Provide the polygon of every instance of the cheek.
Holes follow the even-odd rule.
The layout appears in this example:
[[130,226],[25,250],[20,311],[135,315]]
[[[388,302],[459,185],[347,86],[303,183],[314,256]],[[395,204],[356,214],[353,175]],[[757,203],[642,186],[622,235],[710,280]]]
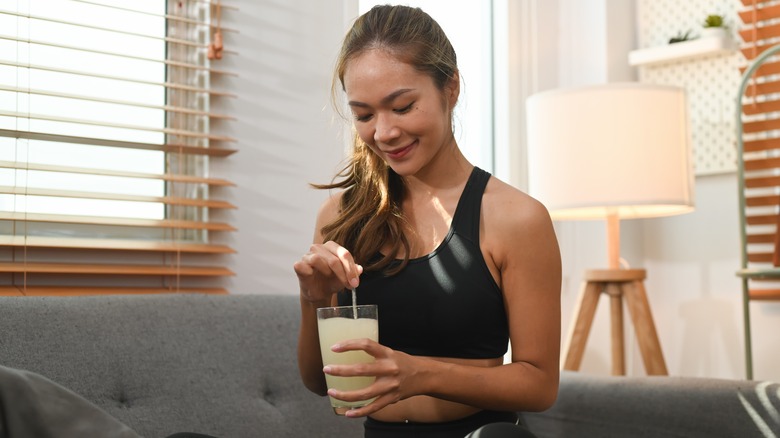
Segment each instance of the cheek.
[[356,126],[355,128],[358,136],[369,148],[375,155],[381,156],[380,152],[376,147],[373,136],[374,130],[365,124],[359,126],[361,127]]
[[361,140],[373,148],[374,140],[373,136],[374,132],[368,124],[361,124],[356,126],[356,131]]

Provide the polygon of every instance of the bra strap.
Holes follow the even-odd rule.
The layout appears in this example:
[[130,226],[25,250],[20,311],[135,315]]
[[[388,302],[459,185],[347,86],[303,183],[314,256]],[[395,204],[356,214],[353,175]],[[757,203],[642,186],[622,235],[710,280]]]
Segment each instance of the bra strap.
[[467,182],[457,206],[455,214],[453,218],[453,229],[461,235],[474,242],[479,242],[479,230],[481,207],[481,203],[485,188],[491,176],[491,174],[475,166]]

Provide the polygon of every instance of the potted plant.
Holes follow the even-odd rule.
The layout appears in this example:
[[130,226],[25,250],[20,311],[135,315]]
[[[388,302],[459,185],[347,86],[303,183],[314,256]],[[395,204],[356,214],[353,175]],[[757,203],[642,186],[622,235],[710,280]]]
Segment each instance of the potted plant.
[[722,15],[712,14],[707,16],[703,24],[703,29],[701,37],[724,37],[726,34],[726,26]]
[[691,39],[690,30],[688,30],[683,34],[682,32],[678,32],[678,34],[674,36],[669,39],[669,44],[671,44],[683,42],[687,41]]

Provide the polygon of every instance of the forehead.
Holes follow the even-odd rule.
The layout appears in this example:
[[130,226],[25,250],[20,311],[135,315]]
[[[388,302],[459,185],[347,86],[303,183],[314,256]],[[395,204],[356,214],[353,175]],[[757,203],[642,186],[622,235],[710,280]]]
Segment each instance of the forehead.
[[432,78],[416,69],[393,54],[382,49],[372,49],[364,52],[350,60],[347,64],[344,73],[344,89],[349,99],[367,102],[372,99],[379,99],[401,88],[406,88],[418,90],[435,89]]

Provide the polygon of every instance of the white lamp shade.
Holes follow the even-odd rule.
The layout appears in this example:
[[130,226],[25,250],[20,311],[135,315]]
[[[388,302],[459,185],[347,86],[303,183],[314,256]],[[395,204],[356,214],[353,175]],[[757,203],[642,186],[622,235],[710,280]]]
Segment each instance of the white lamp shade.
[[693,210],[693,182],[688,114],[685,92],[683,88],[636,83],[616,83],[572,89],[541,92],[527,99],[527,138],[529,165],[529,193],[546,205],[554,219],[595,219],[615,215],[621,218],[655,217],[685,213]]

